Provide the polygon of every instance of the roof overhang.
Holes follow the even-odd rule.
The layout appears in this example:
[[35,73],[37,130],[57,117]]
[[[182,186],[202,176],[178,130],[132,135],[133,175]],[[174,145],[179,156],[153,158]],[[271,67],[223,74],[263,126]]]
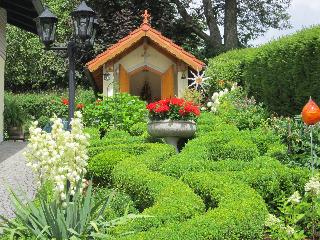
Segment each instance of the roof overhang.
[[147,24],[143,24],[142,26],[131,33],[126,37],[120,40],[120,41],[109,48],[104,52],[100,54],[94,59],[86,64],[87,67],[90,72],[94,72],[101,68],[105,64],[111,61],[131,48],[141,41],[144,38],[149,38],[147,39],[155,44],[164,51],[174,57],[184,62],[194,70],[201,70],[205,65],[202,61],[197,59],[196,57],[191,54],[187,52],[181,47],[175,44],[169,39],[165,37],[159,32],[151,27]]
[[6,9],[7,13],[7,21],[8,23],[25,30],[32,33],[37,33],[36,24],[34,20],[40,14],[44,11],[44,9],[43,5],[40,0],[1,0],[0,3],[0,7]]

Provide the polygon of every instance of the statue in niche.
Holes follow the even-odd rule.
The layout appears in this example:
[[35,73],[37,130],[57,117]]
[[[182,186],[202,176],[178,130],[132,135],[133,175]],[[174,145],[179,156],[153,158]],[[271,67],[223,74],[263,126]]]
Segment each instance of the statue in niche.
[[152,98],[151,89],[149,84],[148,81],[145,81],[140,93],[140,98],[145,101],[149,103],[150,101],[151,103]]

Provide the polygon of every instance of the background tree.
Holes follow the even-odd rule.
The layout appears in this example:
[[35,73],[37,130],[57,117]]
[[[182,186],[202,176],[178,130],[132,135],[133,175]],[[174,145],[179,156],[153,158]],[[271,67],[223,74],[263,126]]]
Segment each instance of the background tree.
[[199,42],[202,40],[195,34],[191,30],[184,22],[184,21],[179,15],[174,4],[167,0],[114,0],[110,1],[102,0],[91,0],[90,4],[98,14],[100,27],[100,31],[97,38],[98,46],[97,51],[101,51],[108,47],[127,35],[132,31],[140,26],[142,22],[142,16],[144,10],[148,10],[152,17],[151,20],[151,25],[167,37],[173,40],[178,44],[198,55],[200,54]]
[[249,41],[256,38],[266,32],[269,28],[282,29],[289,27],[289,16],[286,10],[290,7],[291,0],[169,0],[177,6],[179,13],[193,33],[199,37],[205,42],[206,48],[205,55],[209,57],[216,55],[222,52],[243,46],[247,46]]
[[[85,63],[117,41],[122,38],[141,25],[142,21],[142,14],[147,8],[152,16],[152,26],[177,43],[198,56],[201,57],[203,45],[200,38],[187,27],[183,20],[179,15],[174,4],[167,0],[112,0],[108,1],[104,0],[92,0],[87,4],[95,10],[98,15],[100,25],[94,51],[88,52],[79,57],[80,60],[77,65],[77,85],[89,86],[89,82],[83,76],[83,68]],[[66,59],[63,58],[63,52],[55,52],[43,50],[43,44],[39,41],[38,36],[23,31],[12,26],[8,26],[7,33],[7,40],[8,44],[7,53],[7,63],[5,75],[5,85],[6,89],[14,92],[33,91],[39,91],[64,88],[68,87]],[[72,31],[72,26],[70,20],[70,12],[79,4],[80,0],[44,0],[45,4],[57,15],[59,19],[57,35],[58,37],[57,42],[64,43],[71,37]]]
[[[62,52],[58,53],[44,50],[44,45],[39,41],[39,37],[37,35],[29,33],[12,26],[7,26],[7,54],[5,74],[5,89],[15,92],[34,91],[41,91],[49,89],[53,89],[66,87],[68,83],[66,75],[67,66]],[[72,28],[69,14],[79,2],[78,0],[71,0],[67,1],[63,0],[45,0],[45,4],[58,16],[59,20],[57,34],[57,42],[64,42],[71,37]]]

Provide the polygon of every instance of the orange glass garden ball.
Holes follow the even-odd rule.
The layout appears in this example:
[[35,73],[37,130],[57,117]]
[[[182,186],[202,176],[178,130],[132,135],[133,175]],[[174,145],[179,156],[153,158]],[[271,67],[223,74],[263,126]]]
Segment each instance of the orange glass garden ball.
[[316,103],[310,98],[309,102],[305,105],[302,111],[302,119],[305,124],[309,125],[313,125],[319,122],[320,120],[320,109]]

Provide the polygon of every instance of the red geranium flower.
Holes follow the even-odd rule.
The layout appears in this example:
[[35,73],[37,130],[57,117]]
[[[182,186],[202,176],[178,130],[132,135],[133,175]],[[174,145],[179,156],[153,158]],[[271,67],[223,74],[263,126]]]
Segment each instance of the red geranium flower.
[[168,105],[170,103],[170,99],[166,99],[158,101],[159,104],[162,105]]
[[69,100],[64,98],[61,99],[62,104],[67,105],[69,105]]
[[82,103],[80,103],[76,105],[76,108],[78,109],[82,109],[86,106]]
[[200,114],[200,109],[196,106],[194,106],[193,111],[193,113],[197,116],[201,115]]
[[162,105],[158,106],[155,110],[155,112],[160,113],[168,112],[170,110],[169,106],[165,105],[160,106]]
[[170,100],[170,104],[174,105],[181,106],[184,104],[184,99],[177,98],[173,98]]
[[155,109],[157,105],[156,103],[151,103],[146,106],[146,108],[150,111],[151,111]]

